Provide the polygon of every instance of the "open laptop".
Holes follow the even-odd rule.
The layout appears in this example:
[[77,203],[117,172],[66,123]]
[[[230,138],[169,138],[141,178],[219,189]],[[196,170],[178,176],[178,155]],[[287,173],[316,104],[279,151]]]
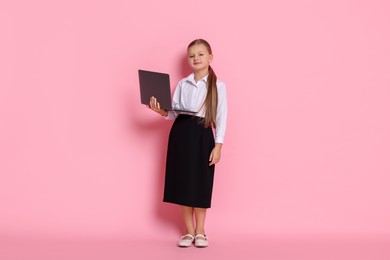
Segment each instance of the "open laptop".
[[159,103],[161,108],[166,109],[169,111],[188,112],[193,113],[197,112],[191,111],[178,109],[172,107],[171,93],[170,86],[170,79],[169,74],[157,72],[142,70],[138,70],[140,87],[141,101],[142,104],[149,105],[150,103],[150,99],[153,95]]

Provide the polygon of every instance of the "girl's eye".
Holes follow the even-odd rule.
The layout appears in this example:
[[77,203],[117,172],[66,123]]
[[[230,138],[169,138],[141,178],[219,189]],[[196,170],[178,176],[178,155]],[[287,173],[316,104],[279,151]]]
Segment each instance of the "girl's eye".
[[199,56],[203,56],[205,54],[199,54]]
[[193,58],[195,56],[191,55],[190,54],[189,58]]

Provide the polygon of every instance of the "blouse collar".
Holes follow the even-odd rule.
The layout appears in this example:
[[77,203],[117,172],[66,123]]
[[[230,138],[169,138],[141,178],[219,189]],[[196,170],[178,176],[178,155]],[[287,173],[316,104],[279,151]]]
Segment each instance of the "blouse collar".
[[[196,85],[195,79],[195,75],[196,74],[192,73],[185,79],[188,81]],[[201,79],[201,80],[205,82],[206,84],[207,82],[208,74]]]

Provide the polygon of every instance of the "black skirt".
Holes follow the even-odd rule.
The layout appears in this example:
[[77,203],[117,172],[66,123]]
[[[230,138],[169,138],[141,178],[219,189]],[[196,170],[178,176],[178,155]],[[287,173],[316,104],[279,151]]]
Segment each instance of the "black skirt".
[[191,207],[204,208],[210,208],[212,195],[215,165],[209,166],[209,157],[214,146],[214,137],[212,129],[204,127],[200,117],[180,114],[176,119],[170,132],[168,146],[166,165],[166,171],[164,193],[163,201]]

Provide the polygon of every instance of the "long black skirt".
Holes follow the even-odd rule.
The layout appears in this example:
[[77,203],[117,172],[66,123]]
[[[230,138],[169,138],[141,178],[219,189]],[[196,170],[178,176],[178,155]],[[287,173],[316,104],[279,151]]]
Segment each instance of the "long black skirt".
[[176,119],[170,131],[166,163],[166,171],[164,193],[163,201],[191,207],[204,208],[210,208],[211,204],[215,165],[209,166],[209,157],[214,146],[214,136],[211,128],[205,128],[200,120],[201,118],[194,116],[181,114]]

